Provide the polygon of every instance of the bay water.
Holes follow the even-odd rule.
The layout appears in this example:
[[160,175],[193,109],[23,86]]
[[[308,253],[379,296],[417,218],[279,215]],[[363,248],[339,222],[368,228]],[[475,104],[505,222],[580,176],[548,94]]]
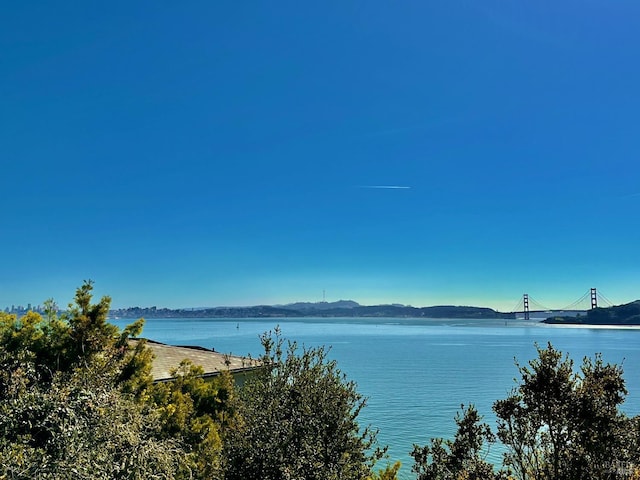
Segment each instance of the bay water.
[[[370,425],[379,430],[378,439],[381,445],[388,445],[389,461],[401,460],[403,466],[399,477],[404,480],[416,478],[411,472],[412,460],[409,454],[414,443],[424,445],[433,437],[452,438],[456,429],[454,419],[462,404],[474,404],[495,432],[495,419],[491,407],[494,401],[505,398],[516,385],[518,371],[514,361],[524,364],[537,356],[535,344],[545,348],[548,342],[571,357],[577,370],[584,357],[601,353],[605,362],[622,364],[629,394],[623,408],[628,415],[640,415],[640,328],[622,328],[550,326],[533,321],[500,320],[377,318],[173,319],[146,319],[143,337],[173,345],[197,345],[225,353],[258,357],[262,352],[259,335],[279,325],[283,337],[308,347],[327,346],[330,350],[329,358],[337,360],[340,370],[357,383],[359,392],[369,399],[359,418],[361,425]],[[500,464],[501,446],[494,446],[487,454],[487,460]],[[121,328],[131,321],[111,320]]]

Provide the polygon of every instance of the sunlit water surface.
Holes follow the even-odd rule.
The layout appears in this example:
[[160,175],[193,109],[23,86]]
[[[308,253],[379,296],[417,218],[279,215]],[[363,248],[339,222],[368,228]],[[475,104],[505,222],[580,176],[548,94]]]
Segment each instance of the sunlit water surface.
[[[491,426],[495,429],[495,418],[490,408],[495,400],[504,398],[515,385],[514,380],[518,375],[514,360],[524,363],[536,356],[535,343],[544,346],[550,341],[558,350],[569,353],[578,367],[583,357],[601,352],[605,361],[623,365],[629,393],[624,408],[629,415],[640,415],[640,329],[558,327],[523,321],[440,319],[434,320],[412,319],[368,319],[305,318],[301,319],[147,319],[143,336],[161,342],[177,345],[200,345],[221,352],[258,357],[261,353],[260,334],[279,325],[284,337],[310,347],[323,345],[331,347],[330,357],[337,360],[341,370],[358,385],[358,391],[369,399],[360,417],[362,425],[370,424],[379,430],[379,443],[389,446],[390,461],[402,460],[401,479],[416,478],[411,473],[412,460],[409,455],[413,443],[426,444],[431,437],[451,437],[455,431],[454,417],[461,404],[473,403]],[[500,448],[495,448],[487,455],[490,461],[500,463]],[[112,320],[121,327],[131,321]]]

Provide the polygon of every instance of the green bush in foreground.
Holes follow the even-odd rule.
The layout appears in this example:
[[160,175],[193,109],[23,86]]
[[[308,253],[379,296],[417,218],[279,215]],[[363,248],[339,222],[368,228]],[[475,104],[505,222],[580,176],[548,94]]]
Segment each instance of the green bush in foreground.
[[264,335],[262,341],[265,348],[264,362],[268,366],[239,392],[238,411],[242,424],[228,432],[224,448],[225,476],[226,480],[240,480],[252,478],[267,480],[296,479],[315,480],[361,480],[369,476],[373,465],[384,453],[375,447],[375,433],[368,428],[361,429],[357,422],[357,416],[366,403],[357,392],[355,384],[347,380],[334,361],[327,360],[325,348],[302,349],[299,353],[296,343],[289,342],[284,351],[284,343],[276,329],[275,335]]
[[415,445],[412,455],[415,461],[413,471],[418,474],[418,480],[499,479],[507,478],[522,480],[610,480],[640,478],[640,417],[629,418],[619,410],[627,393],[620,366],[603,362],[600,354],[593,359],[585,358],[579,372],[574,371],[572,361],[550,345],[545,348],[538,348],[538,358],[531,360],[526,367],[517,364],[521,377],[520,382],[507,398],[495,402],[493,407],[498,419],[497,437],[507,448],[504,458],[504,468],[496,471],[493,466],[485,461],[487,446],[497,440],[487,424],[483,424],[473,405],[456,418],[458,429],[454,440],[432,439],[430,445],[422,447]]
[[[121,330],[107,321],[110,302],[109,296],[92,305],[92,282],[86,282],[77,290],[74,302],[60,318],[49,301],[45,317],[31,311],[22,318],[0,312],[0,479],[249,479],[365,479],[382,452],[373,449],[376,435],[367,428],[360,430],[356,420],[364,402],[352,383],[347,381],[334,362],[327,360],[325,349],[304,350],[299,356],[293,343],[284,355],[280,338],[264,337],[266,367],[245,388],[237,390],[230,375],[225,373],[212,382],[201,379],[201,368],[184,362],[176,372],[176,381],[152,385],[150,374],[152,355],[142,341],[131,346],[128,339],[141,333],[143,319]],[[398,467],[393,466],[372,477],[393,480]]]
[[56,373],[46,385],[39,383],[34,370],[27,362],[2,376],[3,393],[0,408],[0,478],[13,479],[175,479],[186,463],[186,457],[180,443],[170,438],[161,438],[159,434],[161,427],[158,415],[148,411],[132,396],[113,387],[112,378],[90,367],[68,374]]
[[[64,315],[57,317],[50,301],[44,318],[33,311],[21,318],[0,312],[0,479],[127,479],[397,480],[399,462],[373,473],[374,464],[385,454],[376,444],[376,432],[358,425],[358,416],[365,403],[353,382],[348,381],[324,348],[300,349],[293,342],[284,343],[278,331],[262,336],[265,366],[242,388],[235,387],[228,373],[211,382],[203,381],[200,367],[184,362],[175,373],[176,381],[152,385],[150,374],[152,355],[143,342],[129,343],[129,339],[142,331],[143,319],[121,330],[107,322],[110,299],[106,297],[92,305],[92,283],[87,281],[76,292],[75,301]],[[452,440],[434,439],[424,447],[415,445],[412,453],[417,480],[616,480],[640,478],[640,417],[629,418],[619,410],[627,394],[621,367],[603,362],[600,356],[585,360],[576,372],[570,359],[549,345],[525,366],[517,365],[521,379],[508,397],[493,403],[499,426],[495,435],[472,405],[456,416],[457,432]],[[487,447],[500,440],[506,448],[502,470],[486,462]]]
[[110,299],[104,296],[96,305],[91,303],[92,282],[86,282],[76,292],[75,301],[60,319],[49,302],[45,318],[31,311],[22,318],[0,312],[0,479],[140,479],[155,478],[159,479],[190,478],[190,466],[182,438],[162,436],[163,426],[160,412],[144,401],[145,393],[151,386],[150,370],[151,355],[142,342],[132,349],[127,340],[141,331],[143,321],[138,321],[121,331],[107,321]]
[[629,479],[639,461],[637,419],[629,418],[619,410],[627,394],[621,366],[613,364],[605,364],[599,354],[593,359],[585,358],[579,372],[574,372],[572,361],[550,345],[545,348],[538,348],[538,357],[525,366],[518,366],[522,380],[508,398],[496,402],[493,407],[498,419],[498,438],[509,448],[504,460],[517,479],[556,480],[603,479]]
[[413,472],[417,474],[417,480],[455,480],[468,479],[487,480],[508,479],[508,473],[503,471],[494,472],[494,467],[483,458],[487,452],[487,446],[496,442],[495,436],[488,425],[482,422],[482,418],[473,405],[463,408],[462,415],[458,414],[455,420],[458,428],[453,440],[447,440],[440,438],[431,439],[430,445],[421,447],[415,444],[411,455],[415,461]]

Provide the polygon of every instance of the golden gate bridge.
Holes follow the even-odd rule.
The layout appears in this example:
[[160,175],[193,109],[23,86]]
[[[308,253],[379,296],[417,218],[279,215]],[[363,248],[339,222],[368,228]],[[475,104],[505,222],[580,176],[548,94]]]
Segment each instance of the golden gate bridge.
[[528,294],[524,293],[522,297],[510,312],[517,316],[522,315],[525,320],[529,320],[532,314],[543,313],[547,316],[553,316],[561,313],[568,316],[586,312],[587,310],[597,308],[603,305],[609,307],[614,304],[595,288],[589,288],[579,299],[568,305],[562,308],[549,308],[534,299]]

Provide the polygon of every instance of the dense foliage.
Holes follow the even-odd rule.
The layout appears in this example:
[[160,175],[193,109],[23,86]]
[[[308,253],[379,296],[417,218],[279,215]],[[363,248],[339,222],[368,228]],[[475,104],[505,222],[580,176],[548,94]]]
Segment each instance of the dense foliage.
[[92,282],[83,283],[66,313],[58,317],[53,301],[47,301],[45,316],[30,312],[21,318],[0,312],[0,479],[174,479],[295,478],[394,479],[399,465],[391,466],[375,475],[370,469],[381,452],[371,449],[375,437],[369,429],[360,430],[356,420],[364,402],[354,387],[326,357],[325,349],[305,350],[299,355],[293,343],[283,356],[281,339],[265,338],[265,367],[243,388],[238,390],[228,372],[209,382],[202,379],[202,368],[184,361],[175,372],[175,382],[153,384],[150,375],[152,354],[143,341],[129,343],[129,339],[140,334],[143,324],[141,319],[121,331],[106,320],[111,300],[107,297],[92,305]]
[[262,339],[265,350],[264,363],[269,365],[240,391],[239,412],[243,422],[241,428],[231,430],[225,446],[226,478],[230,480],[253,478],[268,480],[294,479],[323,480],[360,480],[370,474],[372,465],[383,455],[380,450],[371,450],[375,445],[375,433],[368,428],[360,429],[356,419],[365,402],[357,392],[354,383],[346,380],[334,361],[327,361],[325,348],[304,349],[298,355],[296,343],[289,342],[284,350],[284,342],[276,330],[275,336],[265,335]]
[[604,363],[598,354],[594,360],[585,358],[579,372],[574,372],[572,361],[549,345],[546,349],[538,348],[538,358],[530,361],[528,366],[519,366],[522,381],[509,397],[494,404],[494,410],[498,418],[498,437],[510,450],[505,456],[505,464],[512,468],[516,478],[524,480],[532,479],[541,480],[616,479],[629,477],[639,460],[637,420],[629,418],[619,410],[627,393],[620,366]]
[[[385,453],[376,445],[376,432],[357,423],[365,401],[328,356],[325,348],[298,348],[295,342],[284,342],[279,333],[263,335],[263,367],[240,389],[228,372],[209,382],[202,379],[202,368],[184,361],[176,371],[173,382],[154,384],[150,376],[152,355],[143,341],[129,342],[142,331],[142,319],[121,331],[107,321],[110,300],[107,296],[92,305],[92,283],[87,281],[77,290],[74,302],[63,315],[58,316],[53,301],[47,301],[45,316],[30,312],[21,318],[0,312],[0,479],[126,479],[397,480],[399,462],[374,473],[374,465]],[[457,431],[453,439],[434,439],[426,446],[415,445],[412,453],[417,480],[541,480],[640,479],[640,417],[629,418],[619,410],[627,394],[621,366],[605,364],[600,356],[584,360],[578,371],[569,358],[549,345],[525,366],[518,365],[520,380],[508,397],[493,404],[499,426],[494,434],[473,406],[464,407],[456,419]],[[489,446],[501,441],[505,450],[503,466],[499,469],[485,460]]]
[[469,479],[486,480],[507,478],[506,472],[494,473],[494,467],[484,459],[488,445],[496,442],[495,436],[486,423],[482,423],[482,418],[474,406],[469,406],[465,409],[462,405],[463,413],[457,415],[455,421],[458,427],[454,440],[447,440],[440,438],[431,439],[430,444],[422,447],[415,445],[411,454],[415,462],[413,470],[417,475],[417,480],[450,480]]
[[1,381],[3,390],[0,408],[0,478],[13,479],[166,479],[177,478],[187,460],[182,447],[178,441],[160,436],[161,425],[159,416],[147,410],[130,395],[124,395],[112,386],[112,378],[91,367],[68,374],[56,373],[46,385],[40,383],[33,368],[27,363],[22,363],[20,367],[4,374]]
[[205,381],[201,376],[203,372],[202,368],[184,360],[177,371],[175,381],[157,384],[150,389],[148,402],[155,407],[161,421],[161,438],[180,440],[187,454],[189,472],[194,478],[209,479],[223,478],[222,463],[223,430],[234,427],[237,421],[234,409],[234,389],[232,376],[227,372],[213,381]]
[[86,282],[76,293],[75,302],[60,319],[48,301],[46,317],[31,312],[19,319],[14,315],[0,313],[0,478],[13,479],[51,478],[108,479],[179,478],[188,463],[183,446],[178,439],[161,436],[162,424],[160,414],[142,400],[143,392],[152,386],[149,374],[151,357],[142,344],[134,348],[129,347],[127,338],[141,331],[142,322],[137,322],[121,332],[106,321],[110,298],[105,297],[97,304],[91,305],[91,282]]
[[489,479],[511,478],[521,480],[606,480],[640,478],[640,418],[628,418],[620,409],[627,393],[620,365],[604,364],[599,354],[593,359],[585,358],[579,372],[574,371],[573,362],[550,344],[545,348],[538,348],[538,358],[532,360],[525,366],[517,365],[521,376],[520,382],[507,398],[495,402],[493,407],[498,419],[497,437],[506,448],[503,469],[496,471],[493,466],[485,462],[486,447],[496,441],[494,433],[483,423],[475,408],[469,407],[456,420],[458,430],[454,440],[432,439],[430,445],[422,447],[415,445],[412,455],[415,461],[413,469],[418,475],[418,480]]

